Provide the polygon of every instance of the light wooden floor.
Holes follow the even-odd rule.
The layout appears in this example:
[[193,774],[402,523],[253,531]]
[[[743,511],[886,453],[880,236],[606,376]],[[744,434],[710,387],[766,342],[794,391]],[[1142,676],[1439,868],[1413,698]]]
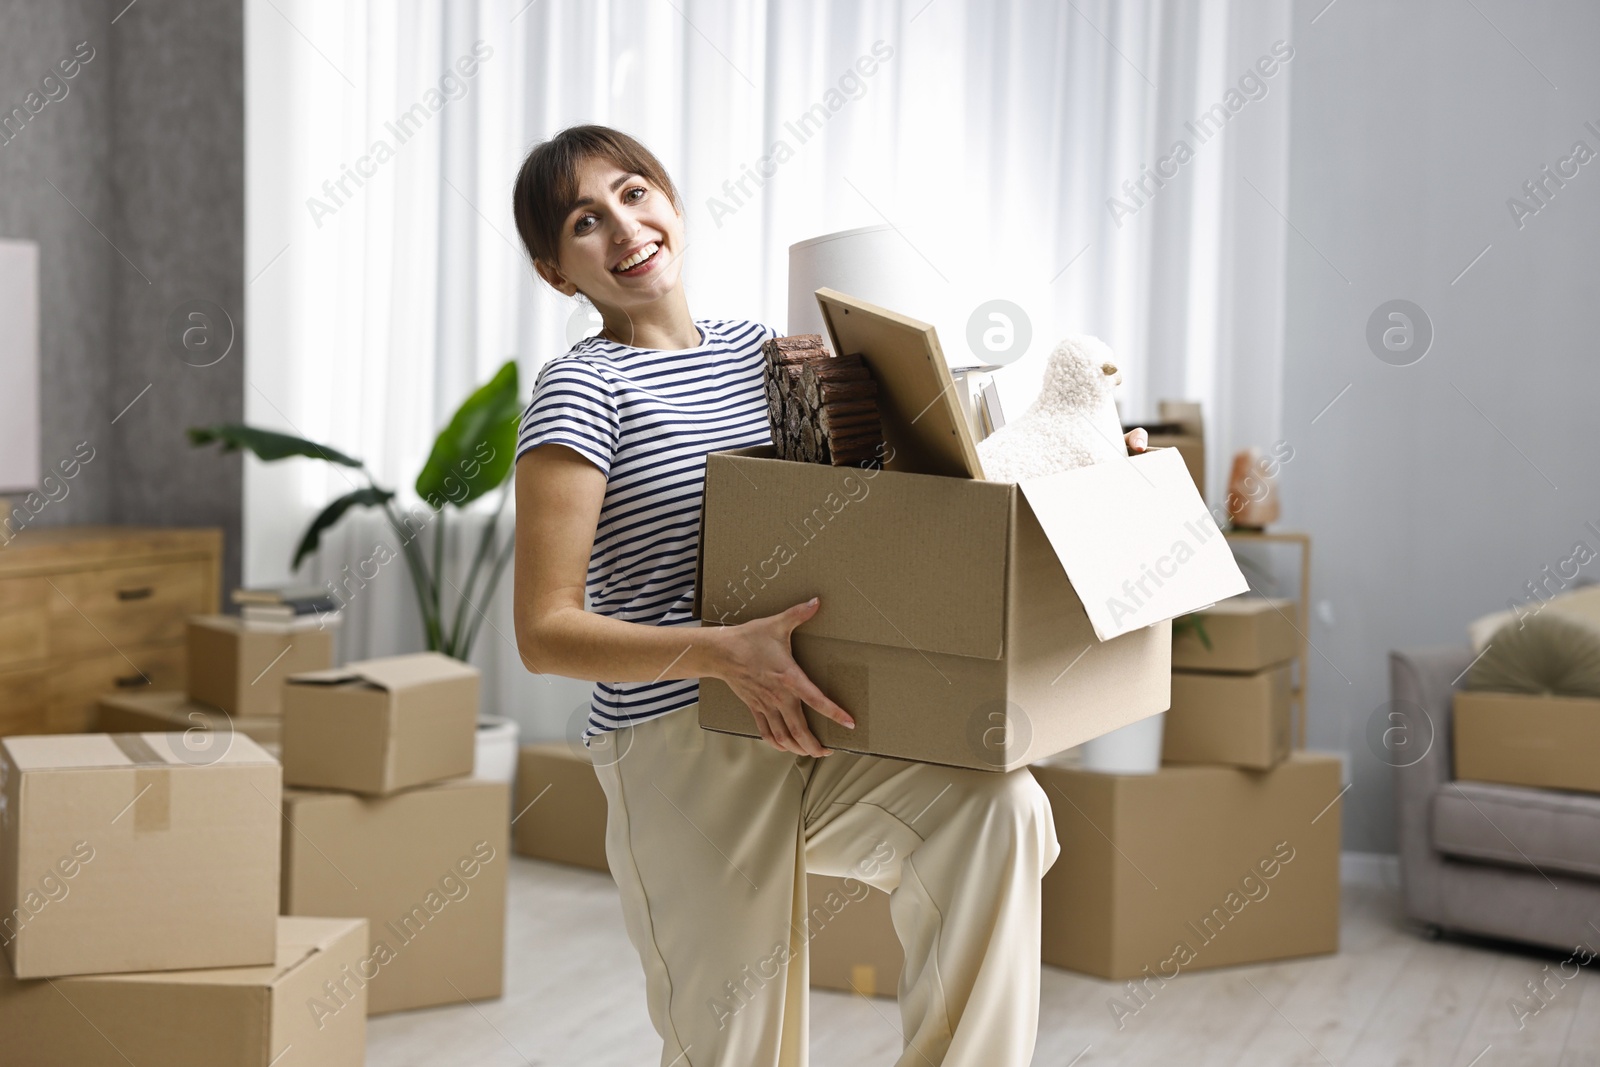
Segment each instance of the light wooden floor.
[[[1342,949],[1334,956],[1184,974],[1164,987],[1119,1030],[1108,1004],[1121,985],[1044,967],[1040,1036],[1034,1063],[1043,1067],[1175,1067],[1311,1067],[1600,1067],[1600,988],[1599,961],[1563,987],[1520,1030],[1507,1002],[1515,998],[1531,1005],[1524,983],[1556,969],[1564,954],[1545,954],[1485,943],[1424,940],[1402,926],[1392,876],[1347,877],[1343,895]],[[506,997],[499,1001],[379,1017],[369,1023],[369,1067],[654,1067],[660,1050],[645,1009],[642,974],[623,928],[615,891],[608,876],[517,858],[511,870]],[[891,1065],[900,1048],[895,1002],[817,991],[812,998],[812,1063],[817,1067]]]

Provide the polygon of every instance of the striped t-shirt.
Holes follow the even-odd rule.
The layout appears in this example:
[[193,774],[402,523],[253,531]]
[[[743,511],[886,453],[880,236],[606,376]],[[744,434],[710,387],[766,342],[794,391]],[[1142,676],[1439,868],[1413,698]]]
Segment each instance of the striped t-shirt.
[[[593,612],[631,622],[662,626],[700,626],[691,611],[707,453],[772,442],[764,390],[762,344],[778,332],[754,320],[696,320],[704,343],[684,351],[642,349],[591,336],[545,364],[537,376],[532,400],[521,418],[517,457],[536,445],[553,442],[574,448],[608,476],[586,578],[586,589]],[[698,678],[594,684],[585,737],[650,720],[698,701]]]

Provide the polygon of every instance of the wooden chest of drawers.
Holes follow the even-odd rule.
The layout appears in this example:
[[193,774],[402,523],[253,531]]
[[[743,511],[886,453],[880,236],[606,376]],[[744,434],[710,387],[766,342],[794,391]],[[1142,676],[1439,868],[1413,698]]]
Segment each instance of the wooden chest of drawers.
[[91,728],[97,698],[107,690],[183,689],[186,682],[185,621],[189,615],[220,610],[221,530],[118,527],[68,527],[27,530],[0,550],[0,734],[82,731]]

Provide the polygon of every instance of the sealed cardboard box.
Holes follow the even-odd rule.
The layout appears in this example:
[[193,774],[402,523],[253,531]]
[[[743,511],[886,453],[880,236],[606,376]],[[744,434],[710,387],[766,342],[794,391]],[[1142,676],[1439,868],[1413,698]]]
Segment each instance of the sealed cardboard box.
[[870,996],[895,996],[905,957],[890,916],[889,896],[858,879],[807,874],[808,907],[806,929],[809,942],[810,986]]
[[92,973],[242,966],[271,963],[275,952],[279,842],[280,766],[251,740],[237,735],[209,750],[192,750],[182,733],[21,736],[0,739],[0,936],[17,978],[30,978]]
[[591,762],[564,742],[523,744],[519,749],[512,830],[514,851],[520,855],[604,871],[609,870],[605,849],[607,801]]
[[359,1067],[365,1062],[365,982],[360,976],[367,954],[366,922],[358,919],[278,918],[274,962],[254,967],[93,975],[55,980],[17,980],[0,969],[0,1046],[5,1063],[29,1067],[124,1067],[157,1063],[165,1067]]
[[1184,971],[1338,951],[1341,761],[1330,754],[1296,752],[1269,772],[1222,766],[1167,766],[1150,775],[1108,774],[1046,763],[1031,768],[1051,800],[1061,855],[1043,880],[1043,962],[1109,979],[1150,978],[1159,983]]
[[320,628],[245,621],[236,616],[211,615],[190,617],[187,629],[188,653],[188,694],[193,700],[216,707],[242,719],[279,715],[280,695],[284,680],[293,674],[332,667],[332,633]]
[[1201,406],[1198,402],[1161,400],[1158,407],[1158,429],[1149,433],[1148,447],[1171,447],[1178,451],[1200,494],[1204,499],[1206,482],[1205,443]]
[[1458,779],[1600,793],[1600,699],[1462,689],[1454,694],[1453,731],[1454,777]]
[[359,917],[369,920],[371,968],[366,989],[369,1014],[375,1014],[501,996],[503,979],[510,791],[507,784],[463,777],[374,799],[345,793],[285,789],[281,904],[285,914]]
[[1211,646],[1209,650],[1192,628],[1174,638],[1172,653],[1172,667],[1184,669],[1249,672],[1292,659],[1298,651],[1298,637],[1294,621],[1297,606],[1290,599],[1241,596],[1219,601],[1199,612]]
[[191,731],[192,746],[196,748],[214,743],[214,739],[200,736],[206,732],[221,734],[238,733],[264,744],[278,742],[281,737],[281,720],[280,716],[244,717],[232,716],[216,708],[192,700],[179,690],[106,695],[99,700],[96,725],[99,732],[112,733]]
[[1267,770],[1286,758],[1290,749],[1290,671],[1287,662],[1255,672],[1239,674],[1174,670],[1172,681],[1172,706],[1164,718],[1162,760],[1173,763],[1218,763]]
[[450,657],[431,652],[354,662],[343,668],[295,675],[284,686],[283,768],[285,785],[346,790],[381,796],[411,786],[473,773],[479,700],[479,670]]
[[[816,291],[833,352],[858,355],[874,383],[883,447],[882,459],[860,467],[780,460],[771,444],[714,452],[706,457],[694,614],[705,626],[732,625],[781,612],[818,595],[820,608],[790,635],[793,657],[823,692],[855,718],[850,730],[807,708],[808,723],[823,744],[836,749],[987,770],[1011,770],[1162,711],[1170,705],[1171,619],[1247,589],[1247,584],[1177,451],[1170,448],[1013,482],[987,481],[933,327],[826,288]],[[757,737],[753,715],[726,683],[705,677],[699,687],[700,726]]]

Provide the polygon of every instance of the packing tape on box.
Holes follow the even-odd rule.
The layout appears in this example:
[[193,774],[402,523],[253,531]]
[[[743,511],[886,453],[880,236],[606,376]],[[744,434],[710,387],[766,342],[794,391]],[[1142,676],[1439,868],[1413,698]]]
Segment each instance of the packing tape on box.
[[[133,793],[130,803],[134,818],[133,822],[135,834],[167,831],[170,825],[171,791],[171,767],[140,734],[113,734],[109,737],[134,766]],[[124,809],[112,822],[122,818],[128,809]]]

